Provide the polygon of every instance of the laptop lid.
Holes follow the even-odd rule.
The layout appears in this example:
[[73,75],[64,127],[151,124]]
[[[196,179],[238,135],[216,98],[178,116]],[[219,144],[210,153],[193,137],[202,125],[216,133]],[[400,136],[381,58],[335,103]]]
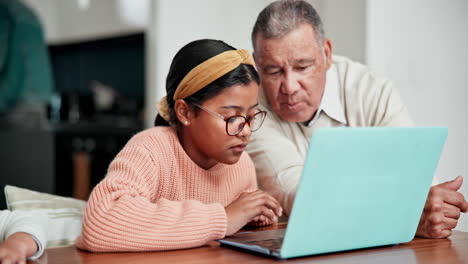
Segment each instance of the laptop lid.
[[447,134],[447,127],[391,128],[373,127],[371,128],[319,128],[312,136],[301,179],[297,192],[280,253],[282,258],[286,258],[407,242],[413,239],[440,156]]

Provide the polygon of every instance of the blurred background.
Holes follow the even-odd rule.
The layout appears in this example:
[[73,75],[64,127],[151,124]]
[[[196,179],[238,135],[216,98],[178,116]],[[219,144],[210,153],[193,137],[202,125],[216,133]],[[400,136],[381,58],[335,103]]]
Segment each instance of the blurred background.
[[[165,78],[172,58],[182,46],[195,39],[206,38],[220,39],[238,48],[252,49],[250,34],[257,15],[271,0],[205,0],[201,1],[179,0],[0,0],[0,7],[0,187],[9,184],[46,192],[86,199],[92,187],[104,177],[108,164],[133,134],[153,124],[158,100],[165,95]],[[310,0],[322,17],[327,35],[332,41],[334,53],[345,56],[368,65],[394,81],[418,126],[448,126],[449,134],[436,174],[442,182],[463,174],[466,179],[461,191],[468,198],[468,116],[468,48],[468,1],[418,0],[407,1],[363,0]],[[462,216],[457,230],[468,231],[468,217]],[[6,62],[15,65],[6,76]]]

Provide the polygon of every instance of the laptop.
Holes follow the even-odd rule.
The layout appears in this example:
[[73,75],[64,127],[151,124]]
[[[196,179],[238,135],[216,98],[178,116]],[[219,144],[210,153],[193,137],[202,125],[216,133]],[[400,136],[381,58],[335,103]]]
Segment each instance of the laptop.
[[432,181],[448,132],[447,127],[386,128],[380,127],[366,128],[320,128],[312,135],[301,178],[286,229],[271,230],[252,232],[241,232],[217,241],[222,244],[268,255],[281,259],[396,244],[411,241],[414,237]]

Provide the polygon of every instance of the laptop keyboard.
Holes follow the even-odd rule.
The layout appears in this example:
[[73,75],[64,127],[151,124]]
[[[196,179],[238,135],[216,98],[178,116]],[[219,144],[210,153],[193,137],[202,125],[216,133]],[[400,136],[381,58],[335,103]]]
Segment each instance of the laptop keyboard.
[[281,246],[283,241],[283,237],[279,238],[255,241],[250,241],[245,243],[247,244],[256,245],[262,247],[267,248],[271,250],[277,251],[281,249]]

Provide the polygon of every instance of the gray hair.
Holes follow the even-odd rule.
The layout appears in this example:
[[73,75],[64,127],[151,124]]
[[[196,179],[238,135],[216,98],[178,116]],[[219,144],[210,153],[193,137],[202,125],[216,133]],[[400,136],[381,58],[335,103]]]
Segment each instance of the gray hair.
[[319,45],[322,46],[325,40],[325,35],[322,22],[318,14],[310,3],[300,0],[280,0],[272,3],[262,10],[258,16],[252,32],[252,44],[255,49],[255,41],[258,34],[261,33],[266,38],[276,38],[281,37],[295,29],[300,25],[304,23],[310,24],[314,30]]

